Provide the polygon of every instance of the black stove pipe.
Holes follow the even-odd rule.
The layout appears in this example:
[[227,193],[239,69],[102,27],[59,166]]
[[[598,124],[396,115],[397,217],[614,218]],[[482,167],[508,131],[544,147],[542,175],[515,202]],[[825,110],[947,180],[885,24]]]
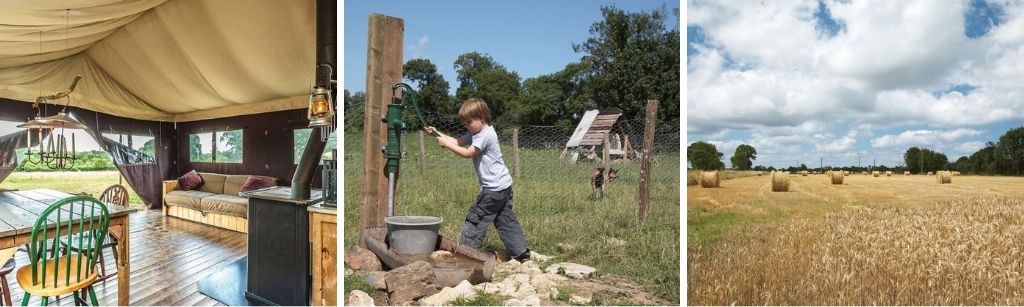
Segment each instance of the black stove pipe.
[[[318,86],[327,86],[331,89],[332,95],[337,102],[337,85],[330,80],[337,80],[337,64],[337,52],[336,48],[337,40],[336,32],[337,0],[316,0],[316,62],[317,68],[316,77]],[[321,129],[313,128],[310,134],[304,151],[292,179],[291,199],[310,199],[311,184],[321,157],[326,146],[326,142],[321,141]],[[320,64],[328,64],[331,68],[331,75],[327,77],[327,70]]]

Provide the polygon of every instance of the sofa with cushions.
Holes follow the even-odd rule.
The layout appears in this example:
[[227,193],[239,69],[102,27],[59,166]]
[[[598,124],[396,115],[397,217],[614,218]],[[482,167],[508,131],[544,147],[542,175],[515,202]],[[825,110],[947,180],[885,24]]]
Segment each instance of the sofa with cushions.
[[[248,228],[247,218],[248,198],[239,196],[239,192],[249,189],[256,189],[276,184],[276,178],[261,176],[237,175],[227,175],[211,173],[199,173],[192,171],[178,180],[172,180],[164,181],[163,188],[164,215],[177,217],[205,224],[245,233]],[[199,179],[194,179],[197,175]]]

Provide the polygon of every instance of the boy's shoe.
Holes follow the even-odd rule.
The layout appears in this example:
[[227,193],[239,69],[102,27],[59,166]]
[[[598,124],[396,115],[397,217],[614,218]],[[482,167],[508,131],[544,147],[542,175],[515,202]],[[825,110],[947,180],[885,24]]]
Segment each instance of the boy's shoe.
[[514,258],[516,260],[520,262],[521,263],[523,263],[530,260],[530,254],[531,254],[529,249],[527,249],[524,253]]

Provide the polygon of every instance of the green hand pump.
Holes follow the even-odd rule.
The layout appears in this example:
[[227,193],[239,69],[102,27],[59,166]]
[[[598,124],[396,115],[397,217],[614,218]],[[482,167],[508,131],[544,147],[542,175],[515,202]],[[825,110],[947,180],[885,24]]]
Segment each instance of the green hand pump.
[[[382,121],[387,127],[387,145],[382,148],[382,153],[386,160],[385,171],[388,175],[387,214],[389,217],[394,215],[394,194],[396,177],[399,171],[400,160],[402,156],[400,143],[402,131],[408,126],[402,121],[402,113],[406,107],[407,98],[411,103],[419,120],[420,129],[425,129],[427,125],[417,103],[415,91],[407,84],[403,83],[396,83],[391,87],[392,91],[392,102],[388,106],[387,112]],[[396,91],[400,88],[403,90],[401,99],[396,95]],[[431,135],[438,136],[436,132]]]

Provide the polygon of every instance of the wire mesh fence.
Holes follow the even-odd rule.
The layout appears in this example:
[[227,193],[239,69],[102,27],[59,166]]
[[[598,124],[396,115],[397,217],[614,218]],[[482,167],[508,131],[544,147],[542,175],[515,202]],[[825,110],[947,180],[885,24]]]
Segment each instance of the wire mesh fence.
[[[589,203],[614,193],[624,202],[635,203],[640,174],[640,158],[644,144],[644,118],[625,119],[620,117],[612,127],[608,135],[610,154],[607,165],[616,171],[616,178],[611,179],[603,194],[594,189],[596,170],[605,166],[603,145],[566,148],[566,144],[577,128],[576,126],[544,126],[507,124],[499,121],[492,124],[498,135],[504,162],[513,176],[515,187],[557,190],[562,201],[573,203]],[[439,147],[435,138],[418,130],[419,121],[412,112],[405,112],[405,123],[412,128],[403,132],[400,143],[403,155],[401,173],[404,179],[415,174],[419,180],[400,180],[399,190],[414,190],[428,182],[442,179],[472,187],[477,184],[472,164]],[[674,202],[678,205],[679,160],[680,136],[679,129],[655,129],[652,153],[653,163],[651,175],[655,195],[675,195]],[[345,107],[344,127],[346,169],[362,164],[365,151],[362,145],[364,136],[365,105],[360,104]],[[468,132],[455,114],[442,114],[432,110],[423,110],[426,123],[446,134],[457,137]]]

